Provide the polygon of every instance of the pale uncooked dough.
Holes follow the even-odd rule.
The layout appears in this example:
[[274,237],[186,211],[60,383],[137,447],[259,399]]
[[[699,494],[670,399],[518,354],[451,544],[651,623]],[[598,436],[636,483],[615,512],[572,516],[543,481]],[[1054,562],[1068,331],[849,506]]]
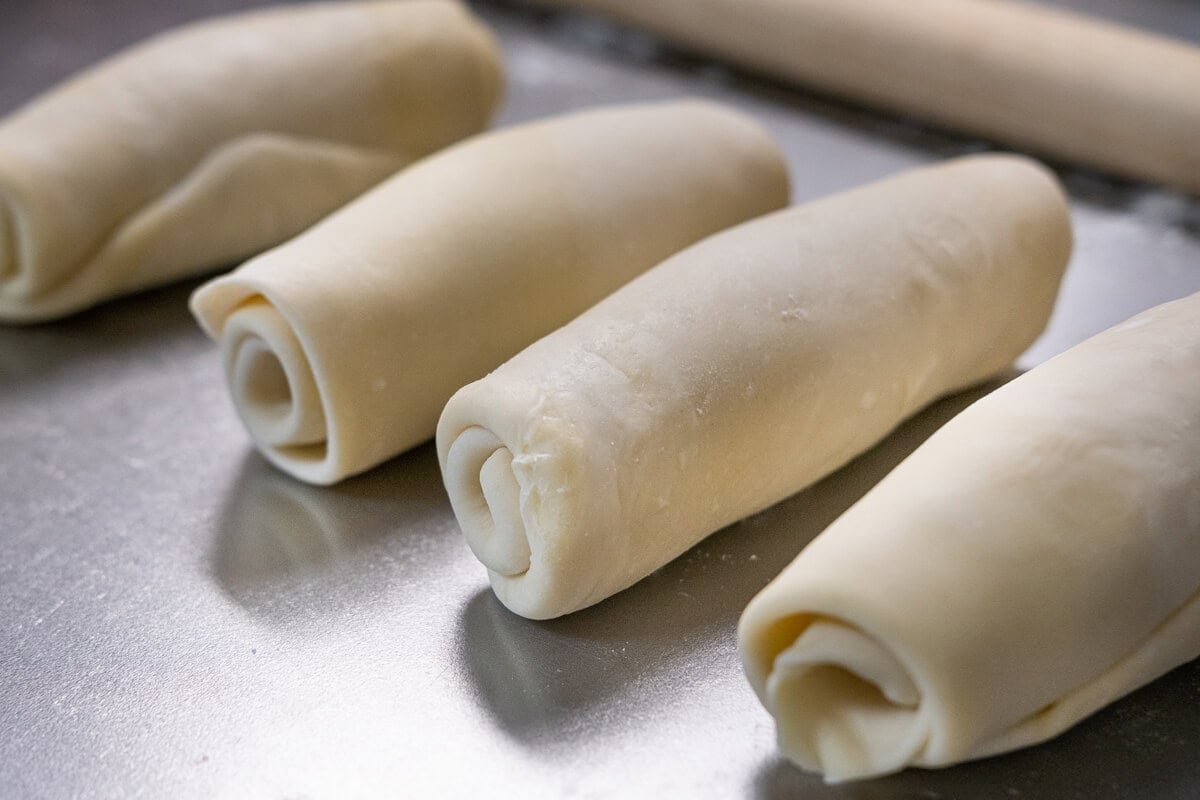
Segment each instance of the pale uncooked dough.
[[790,759],[835,781],[880,775],[909,765],[940,766],[1022,747],[1054,736],[1103,706],[1200,653],[1200,377],[1200,293],[1145,312],[1017,378],[955,417],[815,540],[745,611],[738,636],[749,680],[777,722],[780,748]]
[[0,322],[31,322],[59,317],[112,297],[238,261],[296,234],[408,162],[484,128],[499,98],[502,80],[498,49],[489,32],[459,4],[442,0],[354,2],[290,6],[214,19],[168,32],[106,60],[38,98],[0,122]]
[[453,507],[473,551],[488,568],[494,590],[505,606],[529,618],[555,617],[599,601],[645,576],[712,532],[784,498],[843,465],[933,398],[1003,370],[1044,329],[1072,244],[1067,208],[1057,181],[1039,165],[1017,156],[963,158],[742,224],[674,256],[450,399],[438,426],[438,451]]
[[432,437],[441,409],[451,394],[669,255],[713,232],[787,205],[787,164],[769,135],[747,117],[708,102],[677,102],[609,108],[568,115],[483,135],[431,157],[398,174],[294,240],[205,285],[193,297],[193,309],[205,330],[221,343],[234,402],[261,451],[275,464],[304,481],[330,483],[364,470]]
[[538,0],[543,3],[586,7],[647,28],[673,41],[782,78],[931,120],[955,129],[1132,177],[1200,192],[1200,47],[1035,3],[1000,0],[556,0]]

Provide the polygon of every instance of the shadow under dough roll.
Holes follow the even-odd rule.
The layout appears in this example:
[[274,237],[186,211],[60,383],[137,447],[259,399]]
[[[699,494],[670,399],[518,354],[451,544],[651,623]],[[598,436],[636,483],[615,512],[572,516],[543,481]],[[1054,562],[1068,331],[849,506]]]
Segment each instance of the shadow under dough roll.
[[787,164],[769,135],[749,118],[710,102],[675,102],[591,110],[488,133],[437,154],[401,172],[292,241],[199,288],[191,304],[203,328],[221,344],[232,398],[257,445],[274,464],[304,481],[328,484],[369,468],[433,436],[440,411],[456,389],[477,378],[672,253],[716,231],[787,204]]
[[639,580],[719,528],[775,503],[847,463],[932,399],[1004,370],[1042,331],[1052,308],[1072,243],[1066,203],[1054,177],[1036,163],[1013,155],[968,158],[909,172],[853,191],[769,215],[712,237],[669,259],[451,398],[438,425],[438,453],[454,510],[475,554],[486,566],[498,598],[516,613],[536,618],[556,617],[602,600]]
[[0,322],[32,322],[64,316],[104,300],[236,262],[287,239],[411,161],[484,128],[499,100],[502,80],[499,53],[491,35],[462,5],[446,0],[412,0],[408,2],[349,2],[282,7],[202,21],[158,36],[107,59],[27,104],[0,122]]
[[542,4],[586,7],[650,29],[670,40],[782,78],[939,123],[947,127],[1134,178],[1164,183],[1200,194],[1200,147],[1195,146],[1200,114],[1200,46],[1036,3],[1005,0],[661,0],[539,0]]
[[748,605],[740,623],[739,645],[750,682],[777,722],[779,747],[788,758],[835,781],[868,777],[914,765],[937,767],[1019,748],[1050,738],[1123,695],[1200,654],[1200,413],[1200,294],[1146,311],[1039,366],[973,404],[943,427],[824,532]]

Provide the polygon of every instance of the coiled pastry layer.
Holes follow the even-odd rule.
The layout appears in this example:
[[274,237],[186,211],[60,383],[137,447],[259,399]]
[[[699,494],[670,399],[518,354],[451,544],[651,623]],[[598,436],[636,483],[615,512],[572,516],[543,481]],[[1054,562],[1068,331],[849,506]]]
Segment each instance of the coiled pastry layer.
[[109,298],[230,264],[285,240],[414,159],[483,129],[498,101],[502,82],[499,54],[491,35],[459,4],[447,0],[377,1],[279,7],[204,21],[161,34],[95,65],[0,121],[0,321],[31,322],[63,316]]
[[328,484],[362,471],[433,436],[440,409],[451,394],[672,253],[716,231],[785,205],[788,193],[786,163],[770,136],[750,119],[709,102],[672,102],[585,111],[485,134],[434,155],[394,176],[292,241],[197,290],[191,305],[204,329],[221,342],[233,399],[257,445],[277,466],[306,481]]
[[706,239],[665,261],[450,399],[438,425],[439,458],[456,516],[501,601],[519,614],[539,618],[561,615],[602,600],[652,572],[715,530],[783,499],[847,463],[932,399],[1006,369],[1041,331],[1049,316],[1072,245],[1063,193],[1047,170],[1019,156],[971,157],[921,169],[816,202],[768,215]]
[[781,752],[801,766],[835,781],[872,777],[912,765],[938,767],[1023,747],[1055,736],[1088,715],[1200,653],[1200,580],[1194,567],[1200,557],[1200,300],[1200,294],[1152,309],[1084,342],[979,400],[945,425],[819,536],[749,604],[740,622],[739,643],[749,680],[776,721]]

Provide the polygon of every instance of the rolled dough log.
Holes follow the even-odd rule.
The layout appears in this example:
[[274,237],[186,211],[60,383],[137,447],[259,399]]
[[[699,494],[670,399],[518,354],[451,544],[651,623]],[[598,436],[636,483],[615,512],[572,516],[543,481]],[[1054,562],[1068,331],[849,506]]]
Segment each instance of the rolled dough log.
[[747,607],[738,639],[749,679],[777,723],[780,749],[797,764],[835,781],[880,775],[911,765],[943,766],[1040,742],[1200,653],[1200,404],[1200,294],[1150,310],[1079,345],[978,401],[942,428],[821,535]]
[[451,394],[667,256],[713,232],[787,204],[787,164],[769,135],[746,117],[710,103],[678,102],[587,111],[483,135],[433,156],[391,178],[301,236],[197,290],[191,305],[201,324],[222,346],[232,398],[257,445],[272,462],[301,480],[327,484],[369,468],[433,436],[439,412]]
[[354,2],[289,6],[204,21],[174,30],[113,56],[34,100],[0,122],[0,322],[31,322],[59,317],[121,294],[168,282],[244,258],[292,236],[412,160],[484,128],[498,101],[502,83],[499,53],[490,33],[459,4],[442,0]]
[[651,30],[675,42],[781,78],[929,120],[962,131],[1133,178],[1165,183],[1194,193],[1200,192],[1200,148],[1196,144],[1200,113],[1200,47],[1057,9],[1006,0],[662,0],[537,0],[543,3],[589,8]]
[[1042,167],[1016,156],[957,159],[759,219],[712,237],[671,258],[451,398],[438,425],[438,452],[453,508],[475,554],[486,565],[498,599],[521,616],[546,619],[596,603],[637,581],[719,528],[779,501],[848,462],[933,398],[1003,370],[1044,329],[1072,245],[1067,208],[1056,181]]

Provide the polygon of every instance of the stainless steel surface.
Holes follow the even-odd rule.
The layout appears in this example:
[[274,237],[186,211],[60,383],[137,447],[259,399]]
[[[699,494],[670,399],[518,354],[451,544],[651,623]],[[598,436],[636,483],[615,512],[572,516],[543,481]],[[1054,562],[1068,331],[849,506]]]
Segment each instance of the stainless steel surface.
[[[775,757],[772,724],[744,682],[734,650],[734,625],[743,605],[812,537],[970,397],[944,401],[839,474],[762,514],[722,531],[634,588],[568,619],[536,624],[508,614],[490,595],[485,578],[457,531],[428,445],[335,489],[314,489],[281,477],[254,455],[225,395],[217,355],[188,318],[184,286],[119,301],[61,323],[0,333],[0,797],[488,797],[1179,798],[1200,796],[1200,664],[1187,665],[1045,746],[944,771],[918,771],[850,787],[828,788]],[[658,51],[647,38],[572,18],[486,6],[507,51],[512,85],[504,123],[604,101],[700,94],[738,104],[770,125],[787,147],[799,201],[979,145]],[[1146,306],[1200,289],[1200,201],[1068,170],[1078,234],[1077,251],[1052,328],[1022,361],[1031,365]],[[104,4],[0,0],[0,111],[7,110],[70,71],[154,29],[239,4],[233,0],[117,0]],[[1200,40],[1200,4],[1106,0],[1098,10]]]

